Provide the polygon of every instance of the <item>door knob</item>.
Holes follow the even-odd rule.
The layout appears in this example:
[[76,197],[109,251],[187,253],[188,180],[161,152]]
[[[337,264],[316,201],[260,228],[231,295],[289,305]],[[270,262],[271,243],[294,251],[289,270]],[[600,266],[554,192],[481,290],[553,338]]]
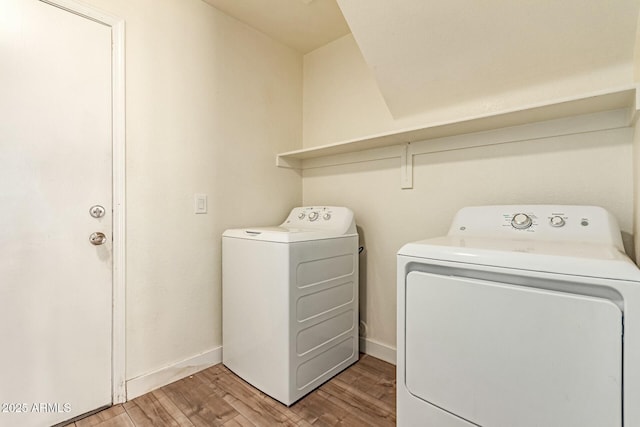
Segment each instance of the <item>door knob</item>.
[[90,243],[96,246],[101,245],[103,245],[107,240],[107,238],[105,234],[101,232],[95,232],[90,235],[89,239]]

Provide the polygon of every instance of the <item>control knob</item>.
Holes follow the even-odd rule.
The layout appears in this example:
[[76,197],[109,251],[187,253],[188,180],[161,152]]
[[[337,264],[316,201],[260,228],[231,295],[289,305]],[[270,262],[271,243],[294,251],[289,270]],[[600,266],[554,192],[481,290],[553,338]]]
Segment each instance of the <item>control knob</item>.
[[529,228],[532,224],[532,220],[530,216],[526,214],[522,213],[518,213],[513,216],[513,217],[511,221],[511,224],[514,228],[519,229],[525,229]]
[[565,220],[560,216],[552,216],[550,220],[550,225],[554,227],[561,227],[565,225]]
[[319,213],[314,211],[315,212],[312,212],[308,215],[309,221],[316,221],[318,219],[319,215]]
[[298,214],[298,218],[301,219],[303,219],[305,217],[305,213],[303,212],[302,212]]
[[324,214],[323,217],[324,220],[329,220],[331,218],[331,214],[327,212],[327,213]]

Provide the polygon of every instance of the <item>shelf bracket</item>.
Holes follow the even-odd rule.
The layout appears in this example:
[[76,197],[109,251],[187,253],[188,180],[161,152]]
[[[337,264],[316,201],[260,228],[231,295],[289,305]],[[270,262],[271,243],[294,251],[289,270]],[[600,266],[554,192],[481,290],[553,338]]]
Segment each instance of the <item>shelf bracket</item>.
[[640,116],[640,90],[636,90],[634,96],[632,105],[630,107],[629,122],[631,126],[635,126]]
[[413,154],[410,148],[410,141],[401,148],[401,154],[400,158],[401,162],[400,168],[401,176],[401,189],[413,189]]

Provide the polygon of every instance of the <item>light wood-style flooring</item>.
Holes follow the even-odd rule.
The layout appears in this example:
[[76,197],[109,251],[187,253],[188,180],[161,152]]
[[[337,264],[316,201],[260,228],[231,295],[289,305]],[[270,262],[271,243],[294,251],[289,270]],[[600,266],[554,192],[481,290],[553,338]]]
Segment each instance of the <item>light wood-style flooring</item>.
[[396,418],[395,397],[396,393],[395,366],[367,355],[361,355],[359,361],[290,407],[277,402],[249,385],[221,364],[212,367],[120,405],[115,406],[69,425],[75,427],[133,427],[180,426],[223,426],[227,427],[274,426],[394,426]]

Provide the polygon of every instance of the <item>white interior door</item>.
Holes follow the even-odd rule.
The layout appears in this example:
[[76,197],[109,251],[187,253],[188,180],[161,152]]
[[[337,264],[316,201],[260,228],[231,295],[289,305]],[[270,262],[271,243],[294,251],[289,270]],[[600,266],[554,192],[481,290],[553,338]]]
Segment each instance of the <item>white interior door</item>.
[[406,283],[405,352],[406,376],[404,380],[408,389],[413,395],[477,425],[497,427],[556,427],[613,427],[622,425],[622,312],[613,302],[603,299],[464,278],[413,271],[408,274]]
[[[55,424],[111,403],[112,241],[111,28],[37,0],[2,0],[0,11],[0,368],[0,426],[41,426]],[[107,238],[104,244],[95,246],[88,239],[93,232],[103,232]],[[102,205],[106,211],[102,218],[93,218],[89,212],[92,205]]]

